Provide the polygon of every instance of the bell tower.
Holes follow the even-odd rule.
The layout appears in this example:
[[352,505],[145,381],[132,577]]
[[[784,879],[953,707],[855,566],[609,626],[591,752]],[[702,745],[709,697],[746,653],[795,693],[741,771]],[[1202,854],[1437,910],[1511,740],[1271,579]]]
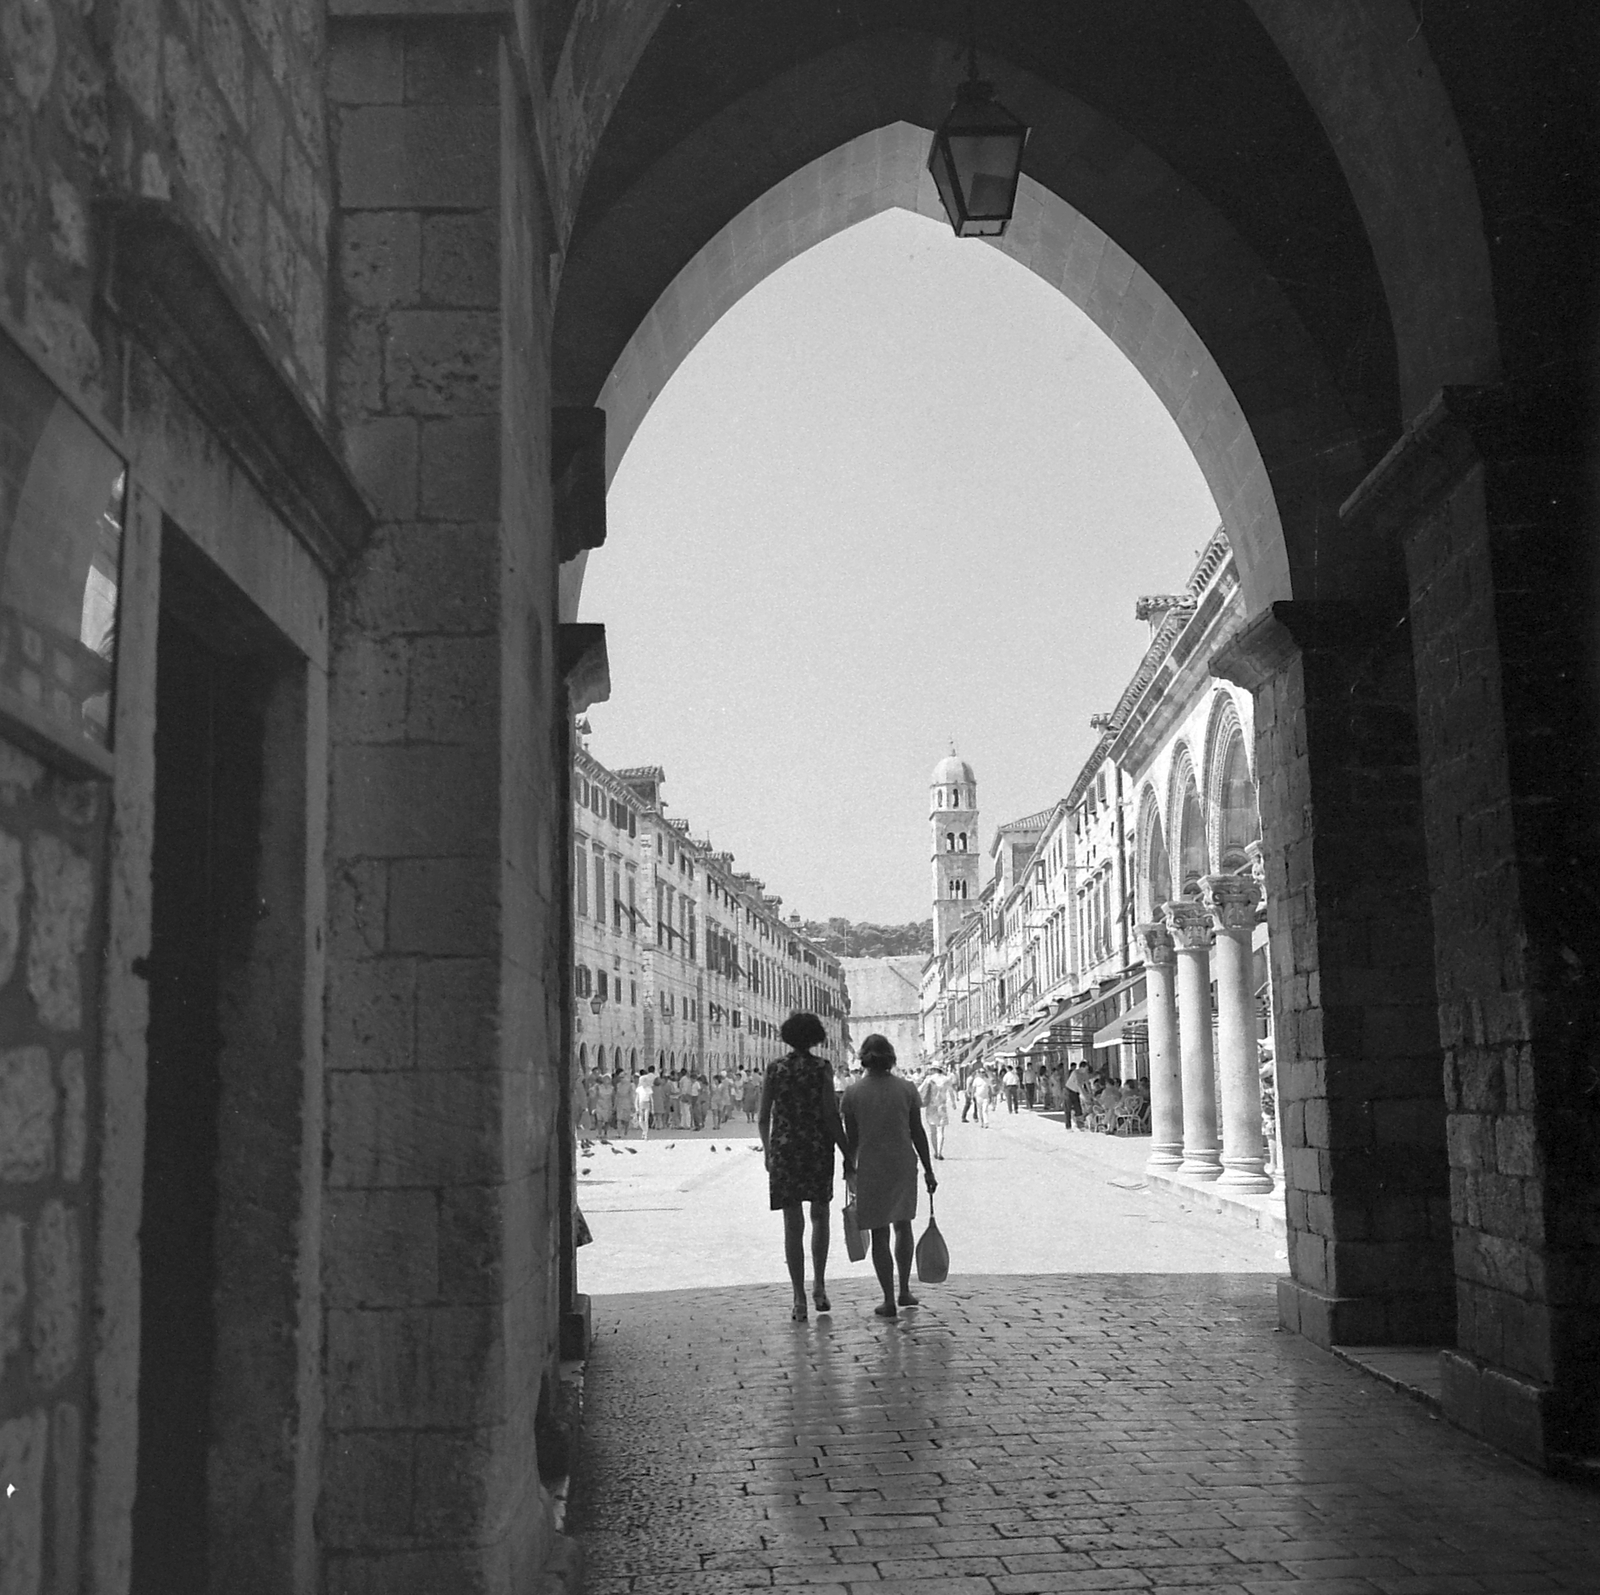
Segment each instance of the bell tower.
[[980,890],[978,816],[975,777],[971,767],[956,755],[953,743],[950,755],[933,768],[929,789],[929,816],[932,844],[934,942],[936,951],[944,950],[968,914],[975,911]]

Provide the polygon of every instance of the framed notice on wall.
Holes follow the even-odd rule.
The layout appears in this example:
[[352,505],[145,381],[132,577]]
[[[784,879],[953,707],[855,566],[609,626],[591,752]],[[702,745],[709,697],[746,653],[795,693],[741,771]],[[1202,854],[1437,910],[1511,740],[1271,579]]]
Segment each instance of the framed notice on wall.
[[127,486],[127,463],[5,332],[0,329],[0,722],[47,754],[56,748],[99,771],[108,771],[112,737],[120,565]]

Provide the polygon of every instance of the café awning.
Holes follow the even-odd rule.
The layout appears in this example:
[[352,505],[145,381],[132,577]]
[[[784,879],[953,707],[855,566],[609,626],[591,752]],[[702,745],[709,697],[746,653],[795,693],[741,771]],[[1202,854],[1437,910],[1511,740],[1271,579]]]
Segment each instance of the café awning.
[[1147,1028],[1147,1001],[1140,1001],[1095,1032],[1092,1041],[1092,1047],[1096,1049],[1116,1044],[1125,1040],[1132,1041],[1143,1035]]

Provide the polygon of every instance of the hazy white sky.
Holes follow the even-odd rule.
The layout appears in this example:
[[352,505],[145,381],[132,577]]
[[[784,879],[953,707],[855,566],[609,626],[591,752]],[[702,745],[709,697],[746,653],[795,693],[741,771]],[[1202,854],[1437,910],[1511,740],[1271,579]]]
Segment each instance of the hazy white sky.
[[976,770],[985,846],[996,823],[1045,807],[1068,789],[1096,740],[1087,717],[1113,706],[1149,639],[1132,610],[1138,594],[1178,590],[1218,519],[1203,478],[1168,415],[1128,361],[1064,296],[994,249],[906,211],[890,211],[830,239],[769,277],[722,318],[678,370],[641,426],[610,488],[608,544],[589,558],[581,618],[606,623],[613,697],[590,711],[592,753],[606,765],[662,764],[669,811],[728,851],[802,915],[903,922],[932,912],[927,778],[952,739]]

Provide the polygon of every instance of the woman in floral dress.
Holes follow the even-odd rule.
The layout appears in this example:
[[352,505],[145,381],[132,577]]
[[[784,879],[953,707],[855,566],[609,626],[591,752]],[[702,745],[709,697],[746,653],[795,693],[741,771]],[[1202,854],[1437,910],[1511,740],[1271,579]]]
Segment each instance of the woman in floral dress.
[[790,1052],[769,1066],[759,1106],[758,1127],[769,1177],[770,1207],[784,1213],[786,1263],[793,1288],[792,1320],[806,1320],[804,1204],[810,1204],[814,1281],[813,1297],[818,1313],[831,1311],[824,1281],[830,1236],[829,1206],[833,1196],[833,1148],[840,1148],[847,1180],[854,1168],[840,1119],[830,1066],[811,1051],[826,1040],[826,1030],[815,1014],[792,1013],[779,1032]]

